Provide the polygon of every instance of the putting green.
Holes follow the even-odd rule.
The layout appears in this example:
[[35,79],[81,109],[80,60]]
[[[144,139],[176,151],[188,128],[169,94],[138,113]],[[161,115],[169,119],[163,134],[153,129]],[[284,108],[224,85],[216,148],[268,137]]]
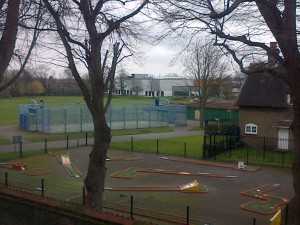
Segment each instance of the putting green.
[[23,174],[31,176],[37,176],[49,173],[52,171],[48,169],[38,168],[28,168],[25,170],[20,172]]
[[166,160],[174,161],[179,162],[197,164],[207,166],[213,166],[217,167],[230,168],[236,170],[247,172],[255,172],[261,169],[260,168],[260,167],[245,165],[243,169],[241,169],[236,166],[231,164],[215,162],[200,160],[190,159],[174,157],[161,157],[161,159]]
[[112,157],[112,156],[108,154],[107,157],[106,161],[132,161],[139,160],[143,160],[143,158],[139,156],[135,157],[122,157],[124,156],[116,157]]
[[64,168],[68,173],[69,175],[73,177],[78,178],[82,176],[82,174],[78,168],[72,163],[69,157],[69,156],[68,152],[62,151],[58,151],[56,152],[49,152],[49,155],[55,156]]
[[110,175],[111,177],[118,178],[131,179],[136,177],[140,174],[138,173],[156,173],[161,174],[180,175],[199,176],[209,177],[224,178],[236,178],[237,176],[224,175],[222,174],[210,173],[194,172],[182,171],[164,170],[160,169],[144,168],[135,168],[131,167],[122,171],[117,171]]
[[167,192],[178,191],[184,193],[208,193],[208,188],[204,185],[199,184],[196,180],[194,180],[190,182],[189,183],[176,186],[136,186],[116,187],[108,187],[103,190],[110,191],[121,191],[138,192],[136,191],[143,192]]
[[240,193],[243,195],[250,196],[248,197],[253,197],[260,200],[261,201],[256,201],[248,203],[241,205],[241,208],[245,210],[261,214],[271,214],[281,209],[280,206],[288,202],[287,201],[287,200],[282,198],[265,194],[265,193],[279,188],[282,186],[279,184],[269,184],[258,187],[242,192]]

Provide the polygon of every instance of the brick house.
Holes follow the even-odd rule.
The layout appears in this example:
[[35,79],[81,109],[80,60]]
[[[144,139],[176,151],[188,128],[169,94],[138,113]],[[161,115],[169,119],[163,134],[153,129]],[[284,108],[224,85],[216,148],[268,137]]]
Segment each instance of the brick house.
[[[247,76],[237,100],[237,104],[240,110],[239,122],[241,138],[249,140],[249,136],[255,137],[258,141],[258,137],[267,137],[268,139],[273,138],[273,148],[282,149],[288,149],[289,142],[288,140],[292,138],[292,134],[290,128],[292,121],[292,108],[290,102],[288,89],[282,80],[267,73],[256,73]],[[264,145],[266,144],[264,139]]]

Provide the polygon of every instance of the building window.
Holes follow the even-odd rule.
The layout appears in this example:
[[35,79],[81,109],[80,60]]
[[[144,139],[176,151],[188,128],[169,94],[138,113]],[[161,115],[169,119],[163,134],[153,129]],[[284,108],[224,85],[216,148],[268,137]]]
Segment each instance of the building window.
[[246,124],[245,127],[245,134],[257,134],[257,125],[253,124]]

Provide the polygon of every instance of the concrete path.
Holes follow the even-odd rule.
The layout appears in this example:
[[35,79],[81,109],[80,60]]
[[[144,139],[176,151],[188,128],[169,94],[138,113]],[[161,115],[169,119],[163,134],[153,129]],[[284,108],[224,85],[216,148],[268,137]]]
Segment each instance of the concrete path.
[[[203,134],[203,131],[190,131],[190,128],[198,125],[198,121],[188,121],[187,126],[174,126],[174,132],[157,133],[143,134],[134,135],[114,136],[112,138],[112,142],[131,141],[131,137],[135,141],[141,140],[158,139],[180,137],[200,135]],[[72,139],[70,140],[65,140],[57,141],[53,141],[34,143],[26,141],[26,140],[22,142],[22,146],[19,144],[0,145],[0,152],[6,152],[19,151],[22,147],[22,151],[31,150],[41,149],[41,150],[53,148],[64,148],[62,149],[86,145],[86,139]],[[9,126],[0,127],[1,136],[5,136],[8,138],[12,139],[12,137],[16,135],[20,135],[25,138],[30,135],[34,135],[34,132],[28,132],[20,131],[17,127]],[[93,138],[88,138],[87,143],[89,145],[93,144]]]

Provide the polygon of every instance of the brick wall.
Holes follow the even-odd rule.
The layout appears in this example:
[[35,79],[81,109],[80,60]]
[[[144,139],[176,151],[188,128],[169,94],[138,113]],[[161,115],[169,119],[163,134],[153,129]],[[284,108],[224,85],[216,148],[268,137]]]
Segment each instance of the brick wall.
[[[292,111],[288,108],[275,108],[277,109],[267,108],[245,107],[240,107],[240,116],[239,121],[240,131],[241,135],[253,135],[251,134],[245,134],[245,125],[249,123],[251,123],[257,125],[257,132],[256,136],[275,137],[277,137],[277,129],[274,125],[274,121],[278,120],[282,120],[291,119],[292,117]],[[291,135],[290,133],[290,137],[292,137]]]

